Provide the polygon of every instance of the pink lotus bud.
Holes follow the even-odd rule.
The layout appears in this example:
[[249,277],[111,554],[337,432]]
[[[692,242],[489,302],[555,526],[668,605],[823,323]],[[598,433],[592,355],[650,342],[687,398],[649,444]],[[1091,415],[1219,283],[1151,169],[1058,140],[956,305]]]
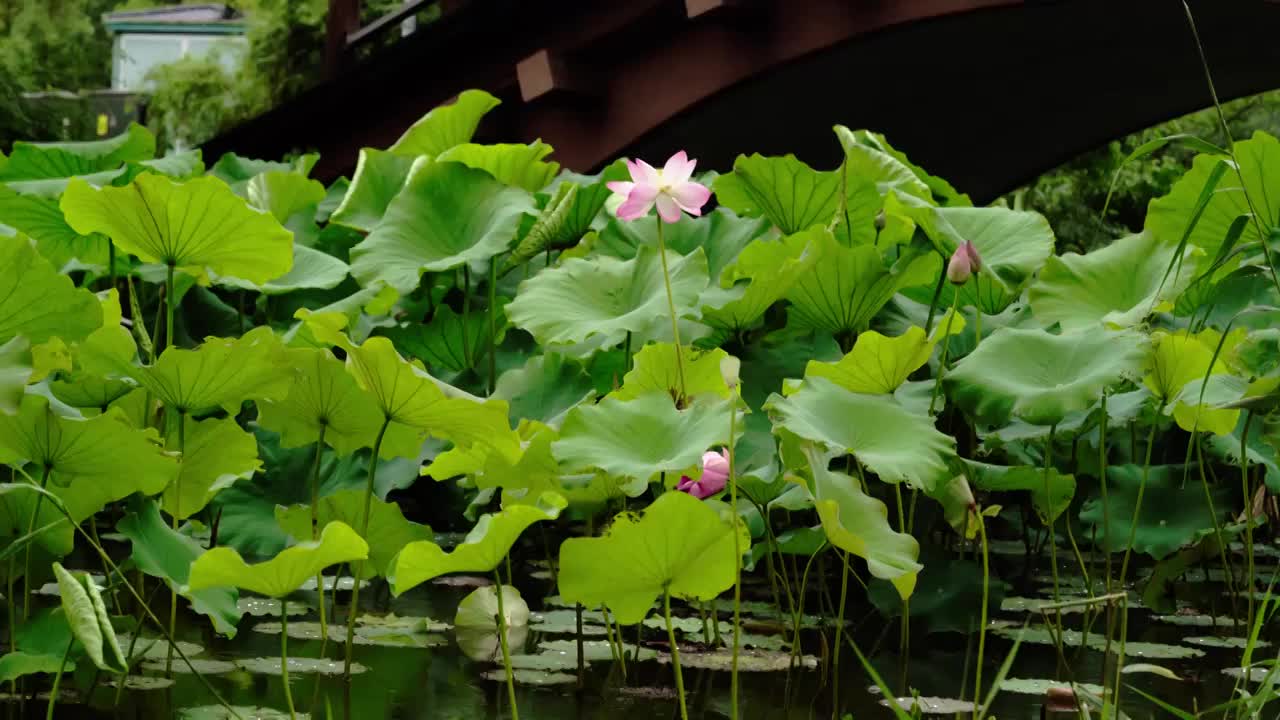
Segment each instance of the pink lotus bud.
[[686,476],[682,476],[676,487],[676,491],[685,492],[698,499],[705,499],[723,490],[727,483],[729,472],[729,464],[727,451],[707,451],[703,457],[703,469],[700,478],[696,481]]
[[970,262],[971,268],[974,273],[980,272],[983,268],[983,263],[980,255],[975,245],[970,241],[966,241],[961,245],[965,250]]
[[946,270],[946,274],[949,281],[957,285],[963,285],[969,278],[971,274],[980,270],[981,262],[976,250],[968,240],[958,246],[951,257]]

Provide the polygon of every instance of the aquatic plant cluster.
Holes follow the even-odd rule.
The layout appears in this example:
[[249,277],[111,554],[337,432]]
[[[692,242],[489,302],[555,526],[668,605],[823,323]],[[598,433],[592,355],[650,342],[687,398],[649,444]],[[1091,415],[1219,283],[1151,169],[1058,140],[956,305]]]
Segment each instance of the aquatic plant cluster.
[[[730,716],[740,717],[738,675],[772,667],[837,669],[855,658],[879,690],[889,691],[846,627],[845,609],[864,596],[897,625],[904,653],[913,628],[977,634],[977,662],[957,706],[982,718],[1010,671],[986,656],[987,630],[1016,641],[1087,645],[1119,656],[1101,675],[1036,690],[1115,713],[1126,688],[1120,673],[1170,670],[1125,662],[1128,607],[1176,608],[1176,579],[1205,559],[1222,561],[1236,619],[1247,631],[1241,677],[1269,676],[1274,666],[1251,656],[1275,608],[1254,561],[1280,480],[1280,427],[1273,418],[1280,378],[1280,283],[1276,275],[1280,142],[1266,134],[1222,148],[1208,144],[1168,196],[1152,200],[1145,230],[1085,255],[1055,255],[1053,231],[1039,214],[1010,206],[981,207],[872,132],[834,128],[843,163],[820,171],[791,156],[741,155],[727,174],[701,173],[683,151],[659,165],[621,159],[591,177],[560,169],[548,144],[473,144],[472,135],[497,99],[472,90],[421,118],[389,149],[363,149],[353,178],[327,186],[309,177],[314,155],[278,162],[225,156],[208,168],[197,151],[160,156],[145,129],[92,143],[18,143],[0,166],[0,460],[9,469],[0,487],[7,628],[0,678],[25,698],[50,685],[49,713],[74,663],[95,667],[89,702],[107,702],[106,678],[123,688],[144,657],[154,673],[215,673],[176,641],[179,613],[232,637],[260,598],[312,598],[317,622],[294,622],[277,602],[279,636],[287,712],[295,716],[288,638],[321,638],[348,675],[362,671],[355,646],[428,628],[382,628],[363,587],[387,587],[396,597],[447,575],[491,578],[457,609],[458,644],[499,664],[513,718],[518,714],[517,681],[543,682],[561,665],[524,653],[515,631],[534,621],[513,575],[511,556],[542,558],[578,634],[559,651],[583,662],[669,662],[681,716],[687,716],[682,666],[719,668],[731,677]],[[1005,593],[992,543],[1017,539],[1048,573],[1051,597],[1030,602],[1046,623],[1029,631],[990,621]],[[409,518],[390,492],[435,498],[432,519],[470,528],[454,543]],[[786,630],[781,637],[747,636],[742,615],[752,606],[772,608]],[[801,653],[801,628],[820,625],[830,642],[821,660]],[[835,566],[838,602],[821,598],[815,563]],[[1103,628],[1063,631],[1063,613],[1082,610]],[[628,644],[633,625],[659,628],[667,642]],[[711,649],[689,653],[676,631],[706,634]],[[36,591],[52,577],[61,603],[42,602]],[[947,593],[962,585],[982,594],[967,606]],[[831,712],[855,691],[832,682]],[[605,640],[582,641],[584,614]],[[885,699],[901,715],[925,701]],[[238,715],[207,682],[210,703]],[[351,575],[340,599],[335,572]]]

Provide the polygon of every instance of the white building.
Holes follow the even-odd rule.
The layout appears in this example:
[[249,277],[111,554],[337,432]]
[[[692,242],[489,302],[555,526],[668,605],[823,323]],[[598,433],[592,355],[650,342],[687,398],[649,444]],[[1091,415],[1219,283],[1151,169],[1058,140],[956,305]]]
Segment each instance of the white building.
[[199,4],[115,12],[103,15],[104,26],[114,35],[112,75],[112,90],[138,92],[148,90],[146,76],[152,68],[190,56],[206,56],[214,53],[229,71],[235,72],[249,45],[245,36],[247,24],[243,15],[223,4]]

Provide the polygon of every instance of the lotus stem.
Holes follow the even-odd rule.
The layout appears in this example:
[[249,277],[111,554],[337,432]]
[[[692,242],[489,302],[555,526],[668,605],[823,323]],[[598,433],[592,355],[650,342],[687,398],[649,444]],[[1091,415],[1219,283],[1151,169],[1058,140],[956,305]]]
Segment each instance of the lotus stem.
[[468,330],[468,321],[470,309],[470,276],[469,265],[463,264],[463,271],[462,328],[463,361],[468,369],[471,366],[472,360],[469,335]]
[[680,711],[681,720],[688,720],[688,713],[686,705],[684,686],[679,657],[679,650],[673,626],[670,605],[670,595],[669,588],[664,587],[663,595],[664,603],[664,613],[670,646]]
[[511,720],[518,720],[518,712],[513,675],[507,638],[507,630],[503,594],[503,586],[501,576],[496,567],[494,571],[495,586],[498,610],[496,621],[500,646],[502,654],[506,682],[510,706]]
[[[28,541],[25,550],[23,579],[26,592],[24,593],[22,618],[24,622],[30,617],[30,600],[36,589],[32,587],[31,574],[31,552],[34,539],[30,537],[35,529],[44,498],[44,492],[37,495],[33,511],[29,519],[27,530]],[[51,471],[51,466],[46,465],[43,472],[39,487],[43,492],[46,488]],[[7,598],[8,602],[15,603],[11,593]]]
[[[313,462],[311,490],[311,539],[316,542],[319,538],[319,517],[318,512],[320,477],[320,470],[327,424],[322,420],[315,446],[315,457]],[[323,580],[323,572],[317,572],[316,579],[319,601],[318,610],[321,629],[322,649],[326,645],[328,640],[326,607]],[[281,604],[282,615],[287,615],[287,603],[282,597]]]
[[576,637],[577,665],[577,672],[578,688],[580,689],[584,686],[585,678],[584,644],[583,633],[583,607],[582,603],[575,603]]
[[[173,512],[171,517],[172,527],[175,533],[178,529],[181,512],[181,469],[174,479],[175,487]],[[176,637],[176,624],[178,597],[176,586],[170,586],[170,603],[169,632],[171,636]],[[178,443],[180,468],[182,463],[185,459],[185,411],[178,411]],[[166,676],[171,675],[174,645],[171,641],[167,651],[165,671]]]
[[[1051,563],[1051,570],[1054,591],[1053,598],[1055,603],[1060,602],[1060,586],[1056,545],[1056,518],[1051,505],[1048,509],[1048,541],[1050,549]],[[1046,498],[1051,498],[1050,485],[1050,476],[1052,469],[1052,463],[1053,445],[1056,425],[1051,425],[1044,447],[1044,461],[1043,480]]]
[[[1157,427],[1157,423],[1153,423],[1148,435],[1142,474],[1133,512],[1129,536],[1125,546],[1118,586],[1119,592],[1124,590],[1132,548],[1135,541],[1138,524],[1147,482]],[[1156,412],[1160,413],[1163,409],[1163,402]]]
[[[739,720],[739,658],[741,637],[740,619],[742,559],[741,537],[738,526],[739,522],[735,446],[737,403],[739,396],[738,386],[734,386],[732,395],[730,413],[730,425],[727,452],[729,464],[728,484],[729,484],[734,525],[733,529],[735,564],[733,611],[733,642],[731,666],[731,720]],[[718,635],[718,623],[716,625]]]
[[[364,561],[358,561],[352,566],[353,578],[352,595],[348,613],[344,657],[344,680],[350,683],[350,673],[353,655],[354,637],[354,629],[359,613],[359,597],[361,580],[364,568]],[[370,467],[365,490],[360,531],[361,537],[367,537],[371,503],[374,492],[381,445],[391,420],[390,416],[384,416],[384,421],[379,430],[372,448]]]
[[282,681],[285,697],[291,720],[296,720],[296,712],[290,686],[290,680],[288,666],[288,615],[284,598],[280,598],[281,606],[281,659]]
[[108,239],[108,265],[109,289],[116,289],[116,252],[114,242]]
[[955,290],[951,311],[948,315],[943,338],[943,348],[940,358],[938,372],[936,377],[929,408],[929,415],[933,415],[944,375],[948,358],[952,323],[958,310],[959,292]]
[[671,321],[675,351],[677,370],[679,396],[677,403],[684,400],[686,393],[686,387],[683,364],[683,352],[678,325],[678,317],[675,305],[666,255],[663,222],[660,216],[656,218],[658,248]]
[[[1104,390],[1101,399],[1101,414],[1099,432],[1099,475],[1101,490],[1104,534],[1109,545],[1112,539],[1111,530],[1108,491],[1107,464],[1108,460],[1107,445],[1107,426],[1108,422],[1107,395]],[[1112,593],[1112,564],[1110,552],[1104,552],[1105,568],[1105,589],[1107,594]]]
[[983,666],[985,650],[985,639],[988,621],[989,583],[990,578],[988,538],[985,529],[985,518],[979,505],[977,514],[978,528],[981,541],[983,572],[982,601],[981,601],[977,659],[975,669],[975,687],[974,696],[975,702],[974,719],[978,720],[979,712],[977,702],[982,696],[982,686]]
[[1246,539],[1245,543],[1247,580],[1245,587],[1247,598],[1247,626],[1252,627],[1255,609],[1255,558],[1253,544],[1253,527],[1255,520],[1248,470],[1247,443],[1253,416],[1252,410],[1247,410],[1242,433],[1240,454],[1241,482],[1246,521],[1245,528]]
[[176,296],[175,289],[175,270],[174,266],[171,262],[167,267],[165,298],[166,328],[164,347],[168,348],[175,346],[174,337],[174,321]]
[[844,617],[847,600],[848,582],[850,573],[850,569],[847,552],[841,551],[840,555],[842,563],[841,584],[839,605],[837,609],[837,621],[831,669],[832,683],[832,718],[840,718],[840,700],[839,696],[840,682],[839,671],[841,648],[841,641],[845,624]]
[[[74,636],[67,646],[62,657],[61,663],[56,671],[49,698],[46,711],[46,720],[53,720],[54,716],[54,711],[59,694],[61,681],[63,674],[63,670],[74,645]],[[120,681],[121,685],[124,685],[127,676],[121,676]]]
[[[490,396],[494,393],[496,386],[496,355],[497,333],[496,313],[497,297],[496,293],[497,275],[497,262],[495,257],[490,263],[488,286],[488,323],[489,327],[488,350],[488,391]],[[464,323],[464,336],[466,332],[466,327]]]

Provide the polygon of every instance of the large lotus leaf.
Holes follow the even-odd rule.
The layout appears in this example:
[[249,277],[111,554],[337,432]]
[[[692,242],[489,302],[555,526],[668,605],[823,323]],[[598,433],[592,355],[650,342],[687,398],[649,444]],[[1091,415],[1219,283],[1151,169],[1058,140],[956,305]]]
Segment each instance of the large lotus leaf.
[[749,217],[765,216],[785,234],[792,234],[819,225],[826,226],[831,222],[840,206],[841,181],[840,172],[816,171],[792,155],[769,157],[754,154],[750,156],[740,156],[735,160],[733,172],[715,178],[714,189],[719,203],[741,215]]
[[128,664],[120,647],[98,587],[88,575],[83,573],[78,577],[67,571],[61,564],[54,562],[52,568],[56,577],[63,611],[73,633],[93,662],[98,668],[114,673],[128,672]]
[[[1197,482],[1182,483],[1186,472],[1183,466],[1156,466],[1150,467],[1132,550],[1150,555],[1159,560],[1182,548],[1214,533],[1215,519],[1206,501],[1203,487]],[[1092,527],[1098,544],[1108,552],[1124,552],[1130,534],[1137,496],[1143,481],[1143,467],[1136,465],[1108,466],[1110,517],[1111,536],[1106,533],[1103,505],[1100,495],[1085,502],[1080,513],[1080,522]],[[1218,523],[1222,522],[1225,509],[1230,506],[1229,493],[1224,487],[1211,487]]]
[[829,232],[820,232],[813,239],[817,257],[813,269],[800,277],[785,297],[791,302],[790,313],[802,326],[833,334],[865,331],[877,312],[902,288],[933,282],[940,270],[939,259],[932,253],[906,252],[892,265],[887,264],[876,247],[869,245],[850,247],[841,246]]
[[552,147],[539,141],[529,144],[500,144],[484,145],[468,143],[455,146],[437,156],[437,161],[453,161],[487,172],[495,178],[507,185],[534,192],[547,186],[559,171],[559,163],[544,160],[554,151]]
[[595,392],[591,377],[579,363],[555,353],[530,357],[523,367],[508,370],[499,377],[492,397],[508,400],[512,422],[524,419],[534,420],[558,427],[567,411],[593,397]]
[[[1184,330],[1171,333],[1159,330],[1151,335],[1152,351],[1148,371],[1142,381],[1165,406],[1179,398],[1187,385],[1208,375],[1222,374],[1230,371],[1224,360],[1230,356],[1229,346],[1224,345],[1224,352],[1215,357],[1215,351],[1221,339],[1221,333],[1211,328],[1194,335]],[[1232,338],[1228,338],[1227,342],[1243,336],[1234,333]]]
[[453,147],[470,141],[482,117],[501,102],[488,93],[480,90],[466,90],[459,95],[454,103],[434,108],[411,126],[389,150],[393,153],[408,156],[435,156]]
[[136,366],[115,356],[95,353],[94,358],[113,367],[117,374],[127,375],[153,393],[169,407],[181,413],[199,413],[220,407],[229,412],[236,412],[244,401],[281,398],[287,394],[294,375],[281,344],[270,327],[256,327],[238,339],[210,338],[195,349],[167,348],[152,366]]
[[116,168],[127,162],[139,162],[155,158],[156,142],[154,135],[145,128],[132,122],[126,132],[113,137],[94,141],[39,143],[21,141],[15,142],[7,162],[0,166],[0,181],[59,178],[91,174]]
[[865,468],[889,483],[905,482],[930,493],[941,483],[949,480],[948,462],[954,457],[955,439],[936,430],[931,416],[906,409],[891,396],[853,393],[824,378],[814,377],[805,380],[798,391],[788,397],[772,396],[765,406],[772,414],[776,428],[782,428],[799,436],[854,455]]
[[108,248],[106,239],[100,235],[82,236],[67,224],[56,199],[20,194],[0,183],[0,223],[32,238],[41,254],[58,268],[73,260],[92,265],[106,265],[108,258]]
[[367,559],[369,550],[367,543],[345,523],[334,521],[325,526],[318,541],[301,543],[283,550],[272,559],[261,563],[250,565],[234,550],[224,547],[217,547],[204,552],[192,563],[186,590],[195,591],[213,587],[236,587],[272,597],[282,597],[296,590],[327,567],[340,563]]
[[[663,240],[668,250],[687,256],[700,247],[705,254],[710,275],[714,281],[730,265],[751,242],[773,232],[768,222],[763,219],[741,217],[724,208],[719,208],[701,217],[683,216],[674,224],[663,223]],[[611,218],[601,232],[594,252],[605,255],[612,255],[626,259],[634,258],[641,248],[657,248],[658,223],[654,222],[632,222]]]
[[426,581],[441,575],[456,572],[490,572],[501,563],[521,534],[534,522],[556,519],[568,503],[558,494],[549,492],[541,495],[536,504],[511,505],[496,513],[483,515],[464,540],[450,552],[446,552],[437,544],[428,540],[412,542],[405,546],[394,559],[389,575],[393,591],[397,596]]
[[[655,248],[643,247],[631,261],[605,257],[567,260],[557,267],[543,271],[523,283],[517,296],[506,308],[512,324],[530,332],[541,345],[569,345],[592,341],[592,347],[611,347],[621,343],[629,331],[633,333],[633,344],[640,344],[661,334],[670,324],[661,264]],[[708,283],[706,258],[700,248],[682,257],[668,250],[672,292],[678,314],[690,314],[699,294]]]
[[354,176],[341,203],[330,216],[330,222],[368,232],[372,231],[381,220],[390,204],[404,186],[414,166],[431,160],[364,147],[360,152]]
[[[50,393],[60,401],[77,408],[94,408],[102,411],[137,387],[131,382],[110,377],[119,363],[130,363],[138,351],[131,333],[120,325],[122,313],[117,291],[112,289],[101,295],[103,320],[102,326],[91,333],[77,348],[73,370],[49,382]],[[104,357],[112,360],[104,364],[97,360]]]
[[184,588],[188,581],[191,564],[205,550],[193,538],[172,529],[166,524],[154,502],[147,501],[133,505],[130,513],[117,523],[116,530],[130,541],[132,546],[131,558],[139,570],[151,576],[161,579],[171,588],[190,600],[195,611],[206,616],[212,621],[217,632],[230,637],[235,635],[242,612],[238,606],[238,591],[232,588],[210,588],[193,591]]
[[[1035,316],[1045,328],[1056,323],[1065,331],[1103,326],[1112,329],[1132,328],[1153,312],[1165,312],[1172,309],[1172,302],[1193,278],[1192,265],[1188,263],[1166,276],[1176,251],[1176,246],[1158,242],[1152,235],[1145,233],[1122,238],[1085,255],[1073,253],[1048,259],[1037,280],[1029,289],[1029,301]],[[1188,247],[1182,260],[1189,261],[1194,250]]]
[[745,329],[762,317],[769,307],[784,297],[799,278],[811,271],[819,258],[819,253],[813,246],[814,238],[825,233],[824,229],[813,229],[788,236],[779,240],[760,238],[753,241],[738,255],[737,259],[720,274],[720,286],[709,289],[701,298],[703,322],[713,327],[736,331]]
[[264,160],[244,157],[233,153],[224,153],[209,170],[209,175],[219,178],[229,185],[237,195],[247,195],[248,182],[263,173],[274,172],[286,172],[296,174],[307,177],[320,157],[317,153],[308,153],[300,155],[288,162]]
[[0,345],[0,413],[12,413],[17,410],[25,394],[25,387],[31,380],[34,369],[35,360],[32,354],[30,343],[25,337],[17,336]]
[[49,468],[53,491],[63,501],[75,522],[83,521],[110,503],[138,492],[153,496],[163,491],[177,472],[176,459],[164,453],[150,435],[129,425],[118,410],[85,420],[73,419],[53,414],[45,397],[29,394],[23,400],[17,415],[0,414],[0,462],[11,463],[24,460],[36,466],[39,472]]
[[[430,541],[434,536],[430,527],[408,521],[398,506],[375,498],[369,498],[368,530],[365,539],[369,546],[370,568],[379,575],[386,576],[390,569],[390,563],[403,547],[415,541]],[[365,496],[363,490],[351,489],[323,497],[318,504],[316,529],[336,520],[351,526],[359,525],[363,523]],[[276,506],[275,515],[280,526],[297,540],[307,540],[312,537],[313,529],[311,508],[307,505],[293,505],[288,507]]]
[[917,169],[878,145],[884,139],[864,130],[854,131],[838,124],[834,129],[845,155],[845,162],[850,176],[865,179],[873,182],[881,195],[892,191],[914,195],[924,200],[932,200],[932,193],[928,184],[917,173]]
[[1140,375],[1148,350],[1146,339],[1135,332],[1081,331],[1056,335],[1041,330],[1010,328],[998,329],[946,375],[944,382],[952,399],[980,423],[1003,427],[1016,417],[1034,425],[1052,426],[1061,422],[1071,413],[1086,410],[1098,401],[1104,391],[1125,379],[1135,379]]
[[352,273],[363,286],[380,281],[404,294],[417,288],[421,273],[450,270],[465,264],[483,262],[507,250],[514,241],[523,213],[534,214],[532,198],[526,191],[505,185],[485,172],[452,162],[434,162],[416,165],[401,191],[388,207],[382,219],[366,239],[351,249]]
[[258,401],[258,424],[281,435],[281,446],[292,448],[316,443],[323,428],[325,442],[340,455],[348,455],[357,449],[372,446],[384,417],[374,395],[362,389],[340,361],[328,349],[310,348],[291,348],[286,351],[286,356],[295,373],[287,397]]
[[[676,345],[669,343],[648,344],[633,356],[633,369],[624,376],[622,387],[609,395],[620,400],[632,400],[644,395],[656,392],[675,397],[680,393],[681,366],[677,365]],[[722,398],[729,398],[730,392],[721,369],[721,364],[730,357],[726,351],[717,348],[707,351],[685,348],[681,354],[684,385],[684,399],[707,395]]]
[[562,493],[566,490],[560,482],[560,466],[552,452],[552,445],[559,437],[559,433],[554,429],[538,423],[531,422],[521,425],[520,432],[523,443],[523,452],[518,462],[512,463],[497,454],[489,453],[480,469],[473,479],[477,488],[500,488],[504,490],[502,498],[504,507],[515,503],[526,504],[538,502],[542,494],[548,491]]
[[288,272],[265,283],[259,284],[236,277],[214,275],[213,282],[221,286],[253,291],[271,295],[280,295],[307,289],[333,289],[348,277],[349,266],[341,260],[327,253],[297,243],[292,248],[293,258],[292,265]]
[[[23,482],[0,483],[0,536],[8,545],[15,539],[25,537],[30,527],[41,529],[33,540],[36,552],[50,559],[62,557],[71,553],[74,548],[75,531],[55,504],[46,498],[39,502],[39,512],[33,524],[32,519],[37,510],[37,501],[42,497],[31,484]],[[24,568],[19,563],[13,571],[21,574]]]
[[669,394],[657,391],[626,402],[611,396],[594,405],[581,405],[569,412],[562,426],[560,440],[552,445],[555,458],[568,470],[601,470],[615,477],[647,482],[663,471],[670,476],[696,467],[704,452],[729,443],[731,401],[695,403],[682,410],[677,408]]
[[[256,439],[237,424],[234,418],[212,419],[197,421],[181,418],[185,425],[182,459],[177,478],[165,490],[162,501],[163,509],[172,516],[182,520],[202,510],[219,491],[242,479],[250,479],[261,467]],[[180,444],[176,427],[171,429],[167,441],[167,447],[176,450]]]
[[616,516],[604,536],[595,538],[570,538],[561,545],[558,579],[562,599],[589,607],[604,605],[611,610],[620,624],[635,624],[643,620],[664,590],[678,597],[703,601],[712,599],[734,584],[738,563],[734,547],[748,548],[751,540],[742,524],[729,525],[712,506],[681,492],[665,492],[640,515],[625,513]]
[[958,334],[965,328],[964,317],[949,312],[936,322],[933,333],[928,337],[920,327],[911,326],[902,335],[887,337],[873,330],[860,333],[852,350],[837,362],[808,361],[804,377],[824,377],[854,393],[891,394],[907,381],[911,373],[927,363],[937,343],[945,333]]
[[98,301],[87,290],[77,289],[69,277],[63,275],[38,253],[25,237],[0,237],[0,322],[0,345],[20,334],[35,345],[55,336],[69,342],[83,338],[102,324],[102,313]]
[[293,235],[269,214],[251,208],[223,182],[210,176],[179,183],[158,175],[147,173],[138,176],[128,186],[96,189],[82,179],[72,179],[60,202],[68,223],[80,234],[99,232],[109,236],[120,249],[149,262],[173,266],[200,279],[208,270],[262,284],[291,270]]
[[246,187],[247,198],[251,206],[259,210],[269,213],[281,223],[285,223],[296,213],[310,210],[314,215],[314,208],[325,199],[327,192],[323,184],[298,172],[274,170],[263,172],[249,180]]
[[384,418],[391,422],[381,453],[382,458],[398,456],[416,457],[425,434],[445,439],[464,449],[480,444],[514,459],[519,455],[518,440],[509,425],[507,407],[504,401],[474,397],[435,379],[419,365],[404,360],[387,338],[374,337],[357,346],[340,332],[316,324],[313,329],[321,339],[342,348],[347,354],[347,367],[361,387],[373,395]]
[[[419,359],[432,369],[458,372],[479,366],[487,355],[490,336],[490,319],[487,312],[473,312],[464,317],[455,312],[447,305],[440,305],[426,326],[414,324],[389,328],[380,331],[407,355]],[[499,332],[493,343],[501,345],[506,322],[504,301],[500,300],[493,319],[493,326]]]
[[[1257,214],[1256,222],[1247,222],[1236,246],[1259,242],[1258,224],[1268,233],[1280,220],[1280,143],[1268,133],[1259,131],[1251,139],[1233,144],[1233,149],[1239,170],[1228,169],[1220,177],[1187,240],[1189,244],[1201,248],[1208,257],[1215,257],[1237,217]],[[1162,243],[1177,245],[1187,232],[1199,208],[1199,198],[1218,164],[1231,162],[1221,156],[1201,154],[1194,159],[1191,170],[1182,176],[1166,196],[1150,201],[1145,228]]]
[[551,195],[533,223],[514,250],[505,259],[500,272],[504,273],[527,262],[544,251],[555,248],[571,247],[590,231],[605,203],[612,194],[608,187],[609,182],[626,180],[629,176],[624,160],[617,160],[597,175],[587,176],[565,171],[543,191]]
[[914,589],[917,576],[922,567],[918,562],[919,544],[912,535],[893,530],[888,521],[888,509],[883,502],[864,493],[858,480],[845,474],[829,471],[828,466],[831,456],[808,445],[804,451],[814,481],[810,489],[825,535],[833,545],[866,560],[871,575],[891,582],[903,599],[910,597]]
[[1219,435],[1229,435],[1234,431],[1242,413],[1240,409],[1222,406],[1240,401],[1249,390],[1249,383],[1242,378],[1224,374],[1214,374],[1207,381],[1202,378],[1190,382],[1180,393],[1177,402],[1165,408],[1167,413],[1172,408],[1172,414],[1179,427],[1188,432],[1207,432]]
[[1028,491],[1037,514],[1046,525],[1056,520],[1070,505],[1075,494],[1076,484],[1074,477],[1051,468],[1047,480],[1043,468],[1032,466],[999,466],[965,459],[964,463],[966,468],[966,475],[976,489],[993,492]]
[[65,663],[62,654],[36,654],[19,651],[7,653],[0,657],[0,683],[10,683],[23,676],[34,674],[52,674],[74,671],[75,663],[69,659]]

